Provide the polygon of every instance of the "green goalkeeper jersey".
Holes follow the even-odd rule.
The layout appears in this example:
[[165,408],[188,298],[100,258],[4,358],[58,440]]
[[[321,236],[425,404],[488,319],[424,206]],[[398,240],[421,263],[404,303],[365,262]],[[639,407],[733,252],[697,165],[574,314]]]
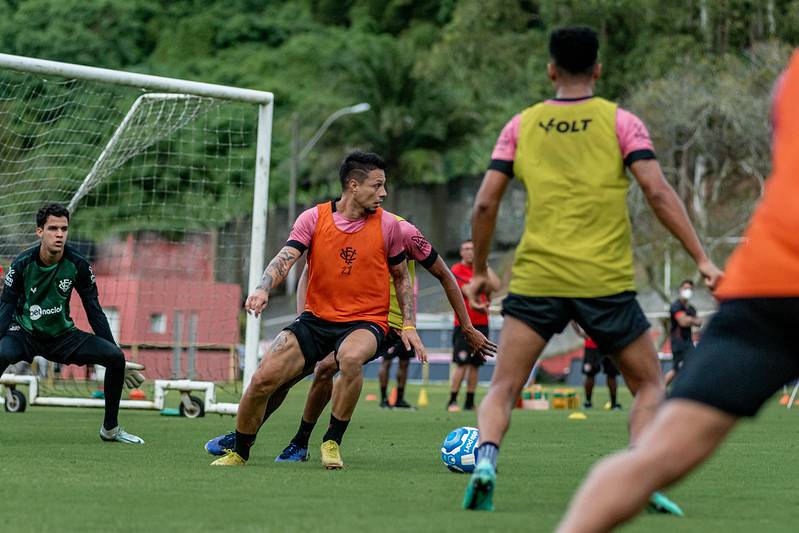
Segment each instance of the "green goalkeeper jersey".
[[[13,307],[13,320],[23,329],[37,338],[54,338],[76,329],[70,314],[70,299],[73,289],[77,290],[86,311],[90,324],[97,335],[114,342],[107,320],[99,303],[94,273],[88,261],[73,248],[67,245],[60,261],[53,265],[44,265],[39,259],[39,246],[26,250],[17,257],[7,273],[2,299],[2,311],[0,315],[11,315],[9,307]],[[0,337],[5,333],[4,324],[0,324]]]

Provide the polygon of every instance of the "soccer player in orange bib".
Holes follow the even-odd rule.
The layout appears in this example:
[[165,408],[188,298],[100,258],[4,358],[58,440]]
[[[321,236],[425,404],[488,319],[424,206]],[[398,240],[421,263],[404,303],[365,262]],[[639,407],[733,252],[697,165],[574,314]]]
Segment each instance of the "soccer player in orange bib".
[[671,485],[684,477],[709,457],[741,417],[751,417],[784,384],[799,378],[799,356],[796,352],[799,336],[799,214],[795,206],[799,195],[799,52],[795,52],[775,92],[772,175],[767,182],[764,197],[755,212],[741,244],[730,258],[723,278],[715,294],[721,303],[695,350],[676,379],[668,398],[652,423],[641,436],[636,447],[605,459],[595,466],[575,496],[558,531],[565,532],[605,532],[630,519],[640,511],[651,491]]
[[338,201],[323,203],[301,214],[299,219],[311,219],[312,233],[306,244],[291,238],[265,269],[262,280],[246,301],[246,309],[258,316],[268,304],[269,291],[284,281],[289,270],[304,251],[308,250],[309,287],[304,312],[275,338],[242,397],[237,416],[234,448],[211,464],[218,466],[246,465],[270,396],[282,386],[295,380],[331,352],[335,354],[341,375],[334,385],[331,420],[321,448],[322,462],[326,469],[338,469],[343,467],[339,446],[356,405],[362,386],[362,365],[373,357],[387,332],[390,294],[386,280],[390,274],[394,281],[403,321],[400,333],[404,346],[415,351],[418,360],[427,361],[426,351],[415,330],[412,292],[398,219],[380,207],[387,194],[384,162],[376,154],[355,152],[347,156],[339,171],[343,194]]
[[[516,252],[508,295],[503,302],[504,319],[491,386],[479,409],[480,444],[477,463],[462,503],[466,509],[492,510],[498,449],[509,424],[512,408],[534,365],[552,335],[561,332],[572,319],[595,341],[601,352],[610,355],[635,397],[630,413],[630,440],[634,445],[663,397],[664,385],[655,347],[648,333],[649,324],[635,298],[630,224],[626,201],[630,181],[624,169],[629,168],[659,220],[681,242],[711,287],[721,273],[708,259],[686,213],[683,203],[663,176],[645,126],[635,115],[593,94],[602,68],[597,61],[598,41],[595,31],[581,27],[555,30],[550,37],[548,73],[557,97],[531,106],[512,119],[503,130],[492,155],[492,161],[476,197],[472,221],[474,251],[472,287],[479,294],[489,285],[486,262],[500,201],[513,175],[523,182],[527,190],[526,227]],[[661,511],[679,513],[679,508],[660,494],[654,494],[652,503]]]

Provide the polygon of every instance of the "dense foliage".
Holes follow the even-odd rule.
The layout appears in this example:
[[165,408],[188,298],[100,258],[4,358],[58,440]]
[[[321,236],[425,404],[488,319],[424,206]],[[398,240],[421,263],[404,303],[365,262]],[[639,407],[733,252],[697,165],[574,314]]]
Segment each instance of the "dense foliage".
[[[285,203],[293,115],[299,116],[301,145],[333,110],[360,102],[370,103],[371,111],[338,119],[300,167],[300,200],[319,197],[335,186],[332,173],[345,150],[360,146],[385,155],[396,184],[438,183],[483,172],[499,129],[515,112],[552,92],[545,74],[547,34],[554,26],[585,23],[599,30],[604,73],[597,92],[621,102],[646,120],[665,168],[706,238],[719,240],[738,233],[768,172],[768,101],[772,83],[799,36],[799,0],[470,0],[7,0],[0,2],[0,44],[9,53],[269,90],[276,94],[271,195],[274,202]],[[653,250],[663,241],[656,232],[649,234]],[[642,209],[638,223],[649,223]]]

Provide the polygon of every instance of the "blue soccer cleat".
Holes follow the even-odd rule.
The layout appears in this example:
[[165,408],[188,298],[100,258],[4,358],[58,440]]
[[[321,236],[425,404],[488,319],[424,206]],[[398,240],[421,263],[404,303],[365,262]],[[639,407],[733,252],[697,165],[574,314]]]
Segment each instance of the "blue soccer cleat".
[[275,459],[275,462],[298,462],[307,461],[309,457],[308,448],[299,446],[292,441]]
[[684,517],[684,513],[680,507],[660,492],[654,492],[651,496],[647,505],[647,511],[651,513],[669,514],[680,517]]
[[463,508],[469,510],[494,511],[493,498],[493,493],[496,481],[496,472],[494,467],[488,460],[478,461],[467,486],[463,501]]
[[216,437],[208,441],[204,446],[206,451],[210,454],[216,456],[221,456],[225,455],[226,451],[233,449],[235,441],[235,432],[231,432]]

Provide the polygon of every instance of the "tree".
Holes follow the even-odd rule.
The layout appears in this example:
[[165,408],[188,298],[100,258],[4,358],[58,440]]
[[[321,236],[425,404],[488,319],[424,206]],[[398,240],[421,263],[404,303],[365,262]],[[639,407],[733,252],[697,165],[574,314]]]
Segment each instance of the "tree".
[[[700,237],[712,257],[721,264],[743,231],[760,196],[770,167],[769,128],[768,120],[773,83],[786,62],[788,50],[784,45],[757,45],[744,57],[728,55],[716,60],[701,61],[678,67],[662,79],[646,83],[627,100],[627,106],[641,117],[647,125],[657,150],[658,158],[666,176],[684,202]],[[679,246],[654,219],[637,187],[632,194],[632,216],[635,233],[635,251],[640,263],[646,266],[646,277],[653,288],[659,289],[661,257],[680,257]],[[687,261],[681,261],[675,272],[679,277],[690,277],[695,270]]]

